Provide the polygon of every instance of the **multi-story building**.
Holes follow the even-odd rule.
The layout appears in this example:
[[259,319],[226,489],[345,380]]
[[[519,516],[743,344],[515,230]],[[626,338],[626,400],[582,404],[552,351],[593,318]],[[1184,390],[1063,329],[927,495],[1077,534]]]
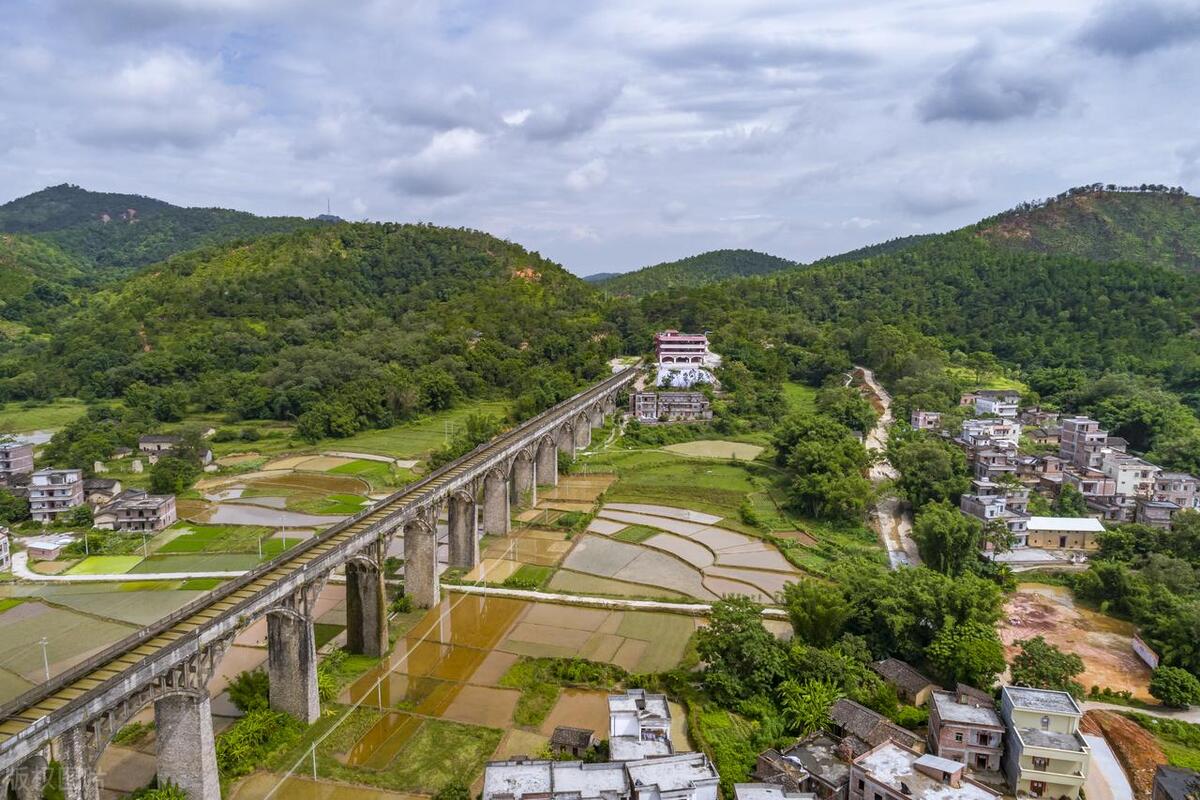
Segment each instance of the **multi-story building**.
[[44,524],[54,522],[60,514],[84,503],[83,480],[82,470],[76,469],[44,469],[33,473],[29,487],[29,496],[30,512],[33,519]]
[[1029,517],[1027,512],[1028,508],[1029,490],[1023,486],[997,483],[991,480],[978,478],[972,481],[972,490],[960,496],[960,509],[963,513],[976,518],[986,523],[996,520],[1002,521],[1014,538],[1014,547],[1024,547]]
[[1129,497],[1140,497],[1149,498],[1153,495],[1157,478],[1161,471],[1159,467],[1143,459],[1105,447],[1101,452],[1100,471],[1114,481],[1114,494]]
[[734,785],[734,800],[814,800],[815,796],[810,793],[803,793],[791,792],[778,785],[763,783],[738,783]]
[[0,572],[5,572],[9,570],[11,566],[10,536],[7,528],[0,527]]
[[0,442],[0,485],[6,485],[12,482],[16,476],[29,474],[33,472],[33,446],[27,443],[9,442]]
[[974,769],[982,771],[999,771],[1003,749],[1004,727],[991,698],[983,701],[976,695],[965,692],[934,691],[930,698],[928,733],[928,749],[934,754],[960,762]]
[[919,410],[915,410],[911,412],[910,421],[911,427],[918,430],[935,430],[941,427],[942,413],[938,412]]
[[660,422],[697,421],[707,421],[712,419],[711,403],[702,392],[652,392],[644,391],[630,393],[630,411],[637,420],[643,423],[652,424]]
[[699,366],[707,364],[710,356],[708,339],[706,333],[688,334],[673,330],[667,330],[655,335],[656,358],[660,369],[684,365]]
[[1175,513],[1182,509],[1174,502],[1148,499],[1137,499],[1136,504],[1136,511],[1134,517],[1135,522],[1162,529],[1169,529]]
[[565,761],[516,759],[492,762],[486,766],[481,800],[652,800],[717,800],[720,778],[705,753],[685,753],[636,761],[595,763]]
[[1012,390],[983,390],[975,393],[974,405],[976,413],[980,415],[989,414],[1008,419],[1016,419],[1019,408],[1020,396],[1019,392]]
[[923,754],[888,740],[856,758],[850,769],[849,800],[995,800],[1000,794],[965,776],[966,766],[959,762],[931,754]]
[[129,532],[154,532],[165,529],[175,522],[177,517],[175,496],[171,495],[151,495],[142,490],[130,489],[122,492],[95,512],[93,523],[95,528]]
[[846,800],[850,763],[853,757],[852,748],[848,745],[844,746],[826,733],[818,732],[809,735],[783,751],[771,749],[759,754],[753,776],[758,781],[779,785],[791,792],[812,793],[819,800]]
[[1101,521],[1091,517],[1054,517],[1030,516],[1027,522],[1026,544],[1031,547],[1049,549],[1094,550],[1099,548],[1098,535],[1104,533],[1105,529]]
[[1200,509],[1200,481],[1195,477],[1187,473],[1162,471],[1155,477],[1152,500],[1170,502],[1182,509]]
[[1003,764],[1010,788],[1015,794],[1076,800],[1087,776],[1090,763],[1090,749],[1078,729],[1082,713],[1069,693],[1058,691],[1008,686],[1001,692],[1001,716],[1007,728]]
[[1061,485],[1071,485],[1083,496],[1086,502],[1100,502],[1115,495],[1115,480],[1097,470],[1072,467],[1063,470]]
[[671,731],[671,714],[666,696],[661,694],[647,694],[644,690],[634,688],[621,695],[608,695],[608,703],[610,720],[609,745],[611,758],[615,761],[629,761],[672,754]]
[[1082,416],[1075,416],[1062,419],[1060,429],[1059,456],[1066,462],[1080,469],[1098,470],[1101,460],[1101,451],[1107,446],[1108,432],[1101,429],[1098,421]]
[[965,419],[962,424],[961,440],[973,449],[977,449],[990,446],[996,448],[1018,448],[1022,428],[1021,424],[1008,419],[987,418]]

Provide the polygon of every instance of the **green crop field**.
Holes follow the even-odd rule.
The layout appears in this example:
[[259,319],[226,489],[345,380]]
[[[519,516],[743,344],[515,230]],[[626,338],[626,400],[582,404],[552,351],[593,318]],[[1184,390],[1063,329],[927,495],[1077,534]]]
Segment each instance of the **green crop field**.
[[[149,573],[181,573],[243,571],[251,569],[258,564],[258,556],[253,553],[242,554],[232,553],[188,553],[183,554],[151,555],[129,571],[130,575]],[[264,556],[267,556],[267,542],[279,540],[268,540],[264,545]]]
[[788,404],[791,411],[796,412],[809,413],[815,411],[815,400],[817,392],[817,388],[802,384],[788,381],[783,384],[784,398]]
[[0,405],[0,433],[24,433],[42,430],[55,430],[64,426],[82,415],[86,410],[85,403],[74,399],[62,399],[51,403],[27,406],[22,403],[9,403]]
[[420,419],[385,429],[364,431],[348,438],[323,440],[320,444],[321,449],[353,452],[358,451],[389,456],[401,459],[420,459],[445,443],[447,431],[451,437],[463,428],[466,418],[473,413],[489,414],[503,419],[507,417],[509,404],[503,401],[483,401],[460,406],[450,410],[429,415]]
[[[258,540],[271,535],[271,529],[259,526],[219,525],[198,525],[188,524],[184,526],[188,532],[180,535],[158,548],[157,554],[208,553],[258,553]],[[268,541],[263,541],[264,553],[268,545]]]
[[67,574],[76,575],[125,574],[138,565],[144,558],[140,555],[131,555],[127,556],[91,556],[86,558],[66,572]]

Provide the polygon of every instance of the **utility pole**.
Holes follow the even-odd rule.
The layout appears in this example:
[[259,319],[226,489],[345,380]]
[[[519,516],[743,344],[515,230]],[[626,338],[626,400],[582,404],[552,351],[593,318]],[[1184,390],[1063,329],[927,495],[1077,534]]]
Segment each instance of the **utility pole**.
[[42,647],[43,652],[44,672],[46,681],[49,681],[51,676],[48,659],[48,639],[44,636],[39,642]]

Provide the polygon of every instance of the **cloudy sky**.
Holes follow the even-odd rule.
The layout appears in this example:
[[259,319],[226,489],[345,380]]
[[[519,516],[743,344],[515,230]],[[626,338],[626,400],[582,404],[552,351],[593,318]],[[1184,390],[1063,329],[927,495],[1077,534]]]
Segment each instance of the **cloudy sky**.
[[351,219],[423,221],[480,228],[519,242],[582,273],[627,269],[719,247],[750,247],[803,261],[899,235],[949,229],[1027,200],[1090,181],[1179,184],[1200,192],[1200,0],[984,0],[607,0],[462,0],[8,0],[0,33],[0,200],[58,183],[151,195],[184,205],[221,205],[267,214],[316,214],[330,201],[334,212]]

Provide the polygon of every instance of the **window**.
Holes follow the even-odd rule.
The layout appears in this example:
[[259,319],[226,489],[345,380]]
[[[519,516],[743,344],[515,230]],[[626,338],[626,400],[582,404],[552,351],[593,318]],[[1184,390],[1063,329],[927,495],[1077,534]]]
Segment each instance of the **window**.
[[1041,797],[1045,790],[1045,783],[1041,781],[1031,781],[1030,786],[1030,793],[1036,797]]
[[1033,769],[1040,771],[1045,771],[1047,768],[1049,763],[1049,759],[1045,757],[1032,757]]
[[954,734],[954,742],[963,742],[963,733],[960,731],[956,731]]
[[1042,731],[1048,731],[1050,727],[1050,719],[1048,715],[1043,715],[1040,722]]
[[863,779],[859,779],[857,782],[857,787],[859,791],[863,791],[865,786],[865,783]]

